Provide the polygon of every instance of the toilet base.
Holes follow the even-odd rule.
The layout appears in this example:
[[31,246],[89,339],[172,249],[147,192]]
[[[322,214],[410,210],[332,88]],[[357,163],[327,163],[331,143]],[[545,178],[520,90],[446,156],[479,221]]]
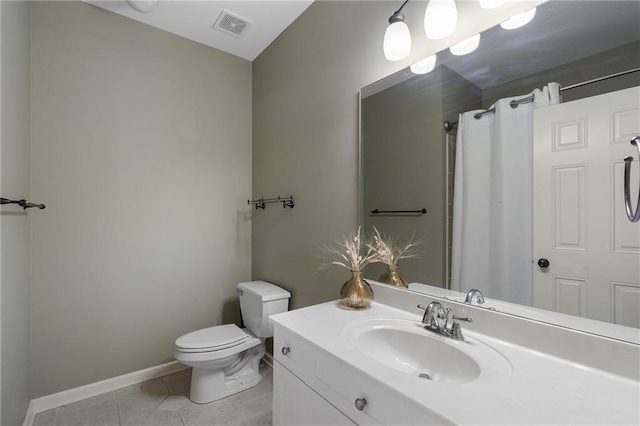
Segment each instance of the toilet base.
[[264,341],[257,346],[249,349],[242,354],[238,361],[223,370],[213,370],[205,368],[194,367],[192,372],[190,398],[194,403],[203,404],[215,401],[245,390],[258,385],[262,379],[259,369],[259,364],[266,351]]

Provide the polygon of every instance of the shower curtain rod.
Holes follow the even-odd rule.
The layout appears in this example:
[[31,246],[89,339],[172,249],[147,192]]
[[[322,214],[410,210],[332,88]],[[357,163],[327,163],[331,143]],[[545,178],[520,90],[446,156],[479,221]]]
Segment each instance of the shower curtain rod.
[[[627,70],[582,82],[560,88],[559,91],[561,92],[584,86],[590,84],[626,75],[640,71],[640,67]],[[531,95],[517,100],[512,100],[509,105],[513,108],[517,108],[521,104],[525,104],[533,101],[535,96]],[[495,112],[495,107],[492,107],[484,111],[474,114],[474,119],[479,119],[484,115]],[[457,127],[458,122],[444,121],[444,127],[445,131],[449,131]]]
[[617,77],[629,74],[640,71],[640,68],[631,69],[624,71],[620,72],[597,78],[579,83],[574,84],[569,86],[560,88],[560,92],[561,92],[579,87],[590,84]]
[[[590,84],[626,75],[636,72],[640,71],[640,68],[635,68],[620,72],[597,78],[568,86],[559,88],[560,93],[561,92],[584,86]],[[531,102],[534,100],[533,94],[529,96],[518,100],[514,100],[509,103],[512,108],[517,108],[518,105]]]

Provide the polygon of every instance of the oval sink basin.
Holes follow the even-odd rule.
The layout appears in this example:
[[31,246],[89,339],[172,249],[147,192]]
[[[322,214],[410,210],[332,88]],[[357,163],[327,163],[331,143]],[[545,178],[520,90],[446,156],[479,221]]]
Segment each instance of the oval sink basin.
[[404,373],[431,380],[455,383],[466,382],[476,379],[480,374],[480,366],[470,356],[450,345],[432,338],[393,328],[376,328],[364,332],[358,336],[356,343],[359,349],[368,356],[391,367]]
[[488,346],[468,337],[462,342],[425,330],[419,322],[393,318],[372,318],[353,322],[346,327],[343,335],[349,345],[367,357],[395,370],[418,379],[448,383],[464,383],[497,373],[504,375],[511,371],[510,365],[503,356]]

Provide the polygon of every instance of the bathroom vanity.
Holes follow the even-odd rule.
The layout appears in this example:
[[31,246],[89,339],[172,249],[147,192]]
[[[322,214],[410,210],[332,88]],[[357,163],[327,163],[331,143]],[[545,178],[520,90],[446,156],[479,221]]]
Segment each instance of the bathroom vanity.
[[[640,424],[640,347],[636,344],[588,334],[445,300],[398,290],[373,283],[376,300],[368,310],[356,311],[341,309],[335,301],[271,316],[274,326],[274,425],[332,424],[337,425],[362,424],[444,425],[501,424],[517,425],[532,424]],[[463,340],[456,340],[424,329],[419,304],[426,306],[437,300],[458,315],[473,318],[473,324],[462,324]]]

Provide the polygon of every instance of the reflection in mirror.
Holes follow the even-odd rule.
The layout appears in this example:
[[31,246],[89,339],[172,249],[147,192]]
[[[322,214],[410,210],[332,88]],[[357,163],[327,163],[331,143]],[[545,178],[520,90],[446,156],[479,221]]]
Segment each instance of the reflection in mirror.
[[[627,1],[550,1],[539,5],[533,21],[521,28],[507,31],[498,25],[482,33],[478,49],[464,56],[452,55],[448,49],[437,54],[436,68],[426,74],[416,75],[408,68],[361,89],[361,223],[366,230],[376,229],[401,241],[413,237],[424,239],[421,258],[401,262],[397,269],[413,284],[409,288],[433,294],[438,287],[460,301],[471,288],[481,289],[488,301],[502,299],[500,308],[512,307],[513,313],[524,315],[530,305],[550,323],[575,316],[640,328],[640,225],[626,220],[622,184],[625,155],[634,155],[629,140],[640,132],[640,4]],[[637,161],[633,161],[632,195],[638,195]],[[366,270],[367,278],[378,279],[384,268]],[[379,213],[383,211],[414,211],[405,213]],[[562,323],[577,328],[575,320]]]

